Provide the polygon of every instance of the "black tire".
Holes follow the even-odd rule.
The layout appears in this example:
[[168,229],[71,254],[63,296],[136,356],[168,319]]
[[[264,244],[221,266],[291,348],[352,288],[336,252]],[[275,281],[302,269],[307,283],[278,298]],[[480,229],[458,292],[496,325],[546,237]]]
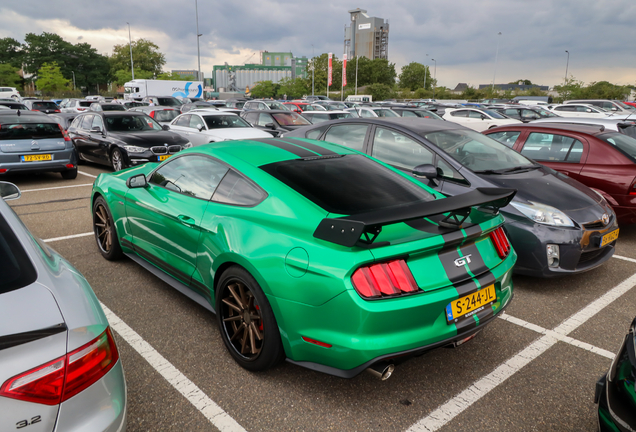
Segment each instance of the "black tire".
[[116,148],[112,151],[111,156],[111,165],[114,171],[119,171],[126,168],[127,167],[122,154],[120,150]]
[[63,179],[71,180],[76,178],[78,174],[78,169],[76,168],[72,169],[71,169],[64,171],[63,171],[60,173]]
[[96,198],[93,207],[93,225],[95,237],[99,250],[103,257],[110,261],[121,259],[123,255],[111,213],[105,200],[101,196]]
[[221,336],[228,350],[236,362],[245,369],[252,371],[264,371],[283,361],[285,355],[275,317],[267,299],[255,279],[244,269],[238,266],[234,266],[225,270],[221,276],[216,291],[216,314]]

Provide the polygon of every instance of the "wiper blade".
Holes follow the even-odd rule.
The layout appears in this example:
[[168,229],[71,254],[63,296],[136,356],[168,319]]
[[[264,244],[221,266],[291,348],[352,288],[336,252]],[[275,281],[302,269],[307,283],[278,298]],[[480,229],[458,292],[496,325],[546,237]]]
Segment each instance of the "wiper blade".
[[502,172],[506,173],[524,171],[539,169],[541,167],[538,165],[530,165],[528,166],[518,166],[503,170]]
[[502,171],[498,170],[482,170],[478,171],[473,171],[477,174],[494,174],[501,175],[502,173]]

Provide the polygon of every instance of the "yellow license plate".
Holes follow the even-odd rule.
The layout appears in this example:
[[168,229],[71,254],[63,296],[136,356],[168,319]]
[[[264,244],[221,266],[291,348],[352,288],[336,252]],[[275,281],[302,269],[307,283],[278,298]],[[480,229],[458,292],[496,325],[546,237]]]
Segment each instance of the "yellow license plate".
[[601,240],[600,247],[602,247],[614,241],[618,238],[619,233],[619,229],[617,229],[605,235],[604,235]]
[[460,319],[469,317],[482,310],[488,305],[494,302],[496,299],[495,285],[493,284],[476,292],[460,298],[447,305],[446,310],[446,314],[447,322],[456,322]]
[[158,160],[161,161],[163,161],[169,158],[172,155],[161,155],[163,156],[158,156]]
[[51,154],[39,154],[35,155],[25,155],[21,156],[21,160],[25,162],[38,161],[48,161],[52,160],[52,158]]

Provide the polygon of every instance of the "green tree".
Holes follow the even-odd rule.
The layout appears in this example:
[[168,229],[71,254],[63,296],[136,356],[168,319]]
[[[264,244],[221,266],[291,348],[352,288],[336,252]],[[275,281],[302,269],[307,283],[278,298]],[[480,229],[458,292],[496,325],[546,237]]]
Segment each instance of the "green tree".
[[279,81],[279,87],[277,91],[277,96],[282,99],[286,94],[287,100],[293,99],[300,98],[304,95],[310,94],[311,90],[311,80],[300,78],[290,79],[292,78],[284,78]]
[[[183,76],[176,73],[170,72],[163,72],[155,77],[158,80],[166,80],[187,81],[195,81],[196,77],[192,75],[187,76]],[[137,72],[134,73],[137,74]]]
[[403,67],[399,76],[399,87],[412,90],[413,91],[424,87],[424,81],[426,81],[426,88],[431,88],[432,79],[428,67],[422,64],[415,62],[411,62],[411,63]]
[[[165,56],[159,51],[159,47],[154,43],[146,39],[140,39],[132,42],[132,48],[133,60],[135,68],[135,78],[139,78],[136,71],[138,67],[141,71],[147,71],[151,72],[152,76],[159,76],[162,72],[162,67],[166,64]],[[114,46],[112,54],[109,59],[111,73],[114,74],[118,71],[122,70],[131,71],[130,52],[130,44],[124,45],[118,45]]]
[[49,94],[66,90],[69,90],[69,86],[70,80],[64,78],[57,63],[54,62],[50,64],[44,63],[42,66],[37,72],[38,78],[36,82],[38,90],[45,94]]
[[[123,84],[132,80],[132,74],[130,70],[118,70],[113,73],[113,83],[119,86],[123,85]],[[135,67],[134,72],[135,70],[135,79],[153,79],[153,73],[149,71],[142,70]]]
[[10,87],[21,87],[22,79],[18,73],[19,69],[15,67],[10,64],[0,64],[0,85]]
[[271,80],[259,81],[250,91],[252,97],[257,98],[272,98],[276,96],[278,91],[279,85],[274,83]]
[[395,94],[393,87],[386,84],[380,83],[371,84],[366,86],[365,93],[372,95],[374,101],[381,101],[386,99],[393,98]]
[[530,80],[526,79],[521,79],[509,83],[509,84],[516,85],[534,85]]
[[[371,60],[365,57],[357,57],[357,66],[358,72],[357,77],[358,87],[379,83],[388,85],[392,87],[395,83],[396,75],[395,64],[389,62],[385,59],[377,59]],[[347,61],[347,77],[348,85],[355,86],[356,78],[356,58]]]
[[22,65],[23,48],[21,43],[12,38],[9,37],[5,38],[0,38],[0,63],[9,64],[14,67],[20,69]]

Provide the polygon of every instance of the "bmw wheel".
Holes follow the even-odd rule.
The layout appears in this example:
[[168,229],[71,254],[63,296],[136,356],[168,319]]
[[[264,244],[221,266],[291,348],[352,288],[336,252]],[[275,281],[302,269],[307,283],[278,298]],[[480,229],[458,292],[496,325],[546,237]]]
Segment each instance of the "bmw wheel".
[[119,149],[115,148],[112,152],[111,157],[111,164],[115,172],[116,171],[120,171],[125,168],[126,168],[122,153]]
[[284,352],[277,324],[271,307],[256,280],[244,269],[238,266],[232,266],[222,274],[217,290],[216,302],[217,318],[223,341],[232,356],[243,368],[253,371],[262,371],[277,365],[284,357]]
[[93,225],[95,238],[100,252],[105,259],[113,261],[121,258],[123,255],[111,213],[104,198],[100,196],[96,198],[93,207]]

